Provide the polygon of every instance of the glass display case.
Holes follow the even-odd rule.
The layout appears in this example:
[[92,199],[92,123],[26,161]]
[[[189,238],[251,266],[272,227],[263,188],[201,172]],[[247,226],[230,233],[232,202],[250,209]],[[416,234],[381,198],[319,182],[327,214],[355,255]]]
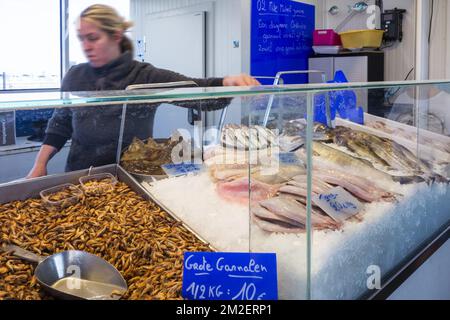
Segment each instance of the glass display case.
[[[374,297],[399,278],[397,273],[444,233],[448,237],[450,218],[450,81],[359,84],[334,84],[215,88],[197,88],[95,92],[13,94],[0,94],[0,112],[55,108],[54,115],[49,125],[52,142],[57,145],[69,140],[70,148],[65,173],[0,185],[1,221],[0,241],[13,243],[44,255],[71,248],[90,251],[112,261],[128,282],[129,292],[124,298],[147,299],[172,299],[181,297],[182,251],[209,250],[228,252],[273,252],[277,254],[279,299],[357,299]],[[36,231],[21,235],[16,210],[27,200],[35,207],[40,191],[65,183],[79,184],[79,179],[95,173],[112,173],[120,180],[113,188],[123,188],[122,182],[154,206],[165,212],[195,238],[190,245],[174,246],[177,235],[169,234],[155,242],[150,233],[145,240],[135,238],[136,228],[149,222],[139,209],[128,208],[133,227],[123,225],[120,230],[125,241],[122,246],[113,246],[111,241],[94,245],[104,237],[101,231],[116,223],[114,219],[100,219],[93,225],[59,225],[60,231],[76,229],[76,234],[52,243],[46,235],[41,239]],[[140,284],[146,276],[144,269],[157,268],[145,264],[149,252],[146,243],[159,253],[159,263],[173,264],[156,271],[160,283],[170,275],[176,284],[153,291]],[[357,98],[370,93],[384,97],[378,106],[369,106],[377,115],[364,113]],[[14,291],[9,297],[34,296],[24,287],[33,280],[25,279],[16,289],[13,282],[0,284]],[[103,210],[100,216],[112,211],[110,202],[92,203],[87,194],[82,204],[88,209]],[[43,230],[49,229],[42,210],[26,219]],[[115,250],[126,256],[125,245],[136,249],[130,262],[117,258]],[[4,267],[10,257],[0,253],[0,270],[14,277],[14,271]],[[70,207],[61,213],[70,217]]]

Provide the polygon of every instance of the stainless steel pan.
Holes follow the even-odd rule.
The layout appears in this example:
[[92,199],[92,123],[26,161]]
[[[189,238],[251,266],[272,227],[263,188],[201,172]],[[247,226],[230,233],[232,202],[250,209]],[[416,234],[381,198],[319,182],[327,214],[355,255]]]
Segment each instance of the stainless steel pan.
[[30,262],[37,263],[34,274],[37,280],[45,290],[56,298],[65,299],[111,300],[118,300],[128,289],[126,282],[118,270],[108,262],[97,256],[83,251],[71,250],[57,253],[47,257],[42,257],[14,245],[5,245],[0,247],[1,251],[10,252],[20,258]]

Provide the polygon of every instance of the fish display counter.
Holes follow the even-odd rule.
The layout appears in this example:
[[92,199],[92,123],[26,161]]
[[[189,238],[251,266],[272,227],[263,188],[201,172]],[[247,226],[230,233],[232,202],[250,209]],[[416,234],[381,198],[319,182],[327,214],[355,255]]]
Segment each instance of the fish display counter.
[[[314,114],[315,97],[310,97],[312,111],[308,112],[308,92],[275,96],[269,123],[263,124],[265,109],[259,110],[254,105],[266,104],[263,96],[240,99],[248,113],[237,121],[226,123],[218,133],[219,142],[205,147],[201,171],[156,181],[143,181],[145,188],[168,209],[190,225],[221,251],[277,252],[280,299],[353,299],[385,297],[393,291],[384,289],[397,278],[393,276],[444,231],[448,235],[450,216],[449,180],[450,176],[450,137],[443,132],[437,133],[429,131],[425,121],[419,128],[368,114],[364,114],[366,123],[359,123],[337,116],[330,127],[314,119],[308,124],[307,114]],[[431,90],[432,86],[422,85],[421,90]],[[371,89],[363,88],[350,88],[354,91]],[[200,195],[201,201],[191,201]],[[310,95],[321,95],[322,90]],[[413,90],[406,85],[404,91]]]
[[[48,99],[17,99],[8,103],[0,101],[0,109],[30,109],[52,105],[64,109],[111,107],[118,108],[120,125],[117,131],[110,132],[115,162],[128,171],[149,199],[185,225],[218,252],[268,252],[277,254],[278,292],[280,299],[352,299],[385,298],[401,284],[399,272],[412,264],[418,256],[429,256],[432,245],[448,239],[450,222],[450,122],[445,122],[450,104],[450,82],[430,82],[270,86],[246,88],[194,88],[165,91],[142,90],[136,92],[90,93],[88,98],[74,94]],[[393,118],[394,112],[381,117],[365,113],[358,107],[358,92],[371,90],[397,93],[395,98],[387,99],[393,110],[397,100],[412,105],[407,109],[413,122],[402,123]],[[430,124],[438,111],[442,113],[443,125],[440,131]],[[195,122],[185,111],[193,108],[200,111]],[[164,117],[157,120],[153,117],[145,118],[145,110]],[[141,128],[148,119],[151,134]],[[139,108],[138,116],[132,111],[134,106]],[[163,239],[159,246],[167,247]],[[178,116],[173,110],[181,110]]]

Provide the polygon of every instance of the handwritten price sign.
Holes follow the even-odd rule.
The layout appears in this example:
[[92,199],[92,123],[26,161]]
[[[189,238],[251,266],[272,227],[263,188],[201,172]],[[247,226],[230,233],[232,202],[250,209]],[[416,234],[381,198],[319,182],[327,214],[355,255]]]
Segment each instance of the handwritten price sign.
[[327,192],[326,194],[320,194],[312,198],[313,202],[323,210],[335,220],[341,222],[357,214],[362,210],[363,206],[354,196],[341,187],[335,187]]
[[183,287],[182,291],[183,297],[193,300],[274,300],[278,299],[277,287],[276,254],[260,253],[222,253],[200,252],[186,252],[184,256],[183,279]]
[[166,164],[161,166],[162,168],[169,177],[173,177],[185,175],[192,173],[198,173],[203,170],[203,166],[202,165],[186,163],[182,163],[180,164]]

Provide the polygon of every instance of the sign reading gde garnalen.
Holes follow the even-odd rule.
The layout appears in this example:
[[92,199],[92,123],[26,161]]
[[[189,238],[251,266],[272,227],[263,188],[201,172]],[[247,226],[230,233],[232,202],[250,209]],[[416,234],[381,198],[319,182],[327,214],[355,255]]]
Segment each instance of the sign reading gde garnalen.
[[274,253],[227,253],[205,252],[186,252],[184,255],[183,278],[183,286],[182,293],[184,298],[194,300],[278,300],[277,283],[276,256]]

